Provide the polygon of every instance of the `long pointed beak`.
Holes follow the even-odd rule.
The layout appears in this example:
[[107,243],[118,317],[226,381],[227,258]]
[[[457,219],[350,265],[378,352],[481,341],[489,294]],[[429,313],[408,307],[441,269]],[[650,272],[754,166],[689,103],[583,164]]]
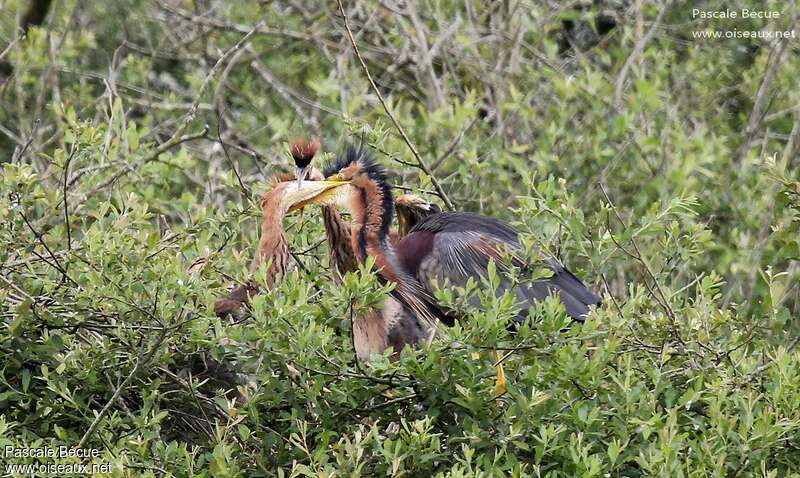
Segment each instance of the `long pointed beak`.
[[311,165],[308,165],[304,167],[297,167],[296,169],[296,173],[297,183],[298,187],[302,186],[303,182],[306,178],[311,169]]
[[331,192],[337,188],[344,185],[349,184],[349,181],[330,181],[325,180],[321,181],[304,181],[288,192],[288,202],[290,205],[287,212],[292,212],[309,205],[322,203],[329,197]]

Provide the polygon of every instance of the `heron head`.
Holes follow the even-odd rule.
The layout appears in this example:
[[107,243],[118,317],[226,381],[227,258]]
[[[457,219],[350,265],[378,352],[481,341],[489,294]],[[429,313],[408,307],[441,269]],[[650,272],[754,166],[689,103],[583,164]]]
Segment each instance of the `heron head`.
[[396,213],[400,235],[404,236],[409,233],[412,228],[424,218],[435,213],[442,212],[437,205],[428,202],[421,197],[413,194],[405,194],[398,197],[395,202]]
[[303,181],[302,183],[294,182],[287,186],[287,192],[288,212],[292,212],[303,208],[310,205],[328,205],[347,204],[348,197],[352,195],[353,189],[348,181],[343,181],[335,180]]
[[297,138],[289,142],[290,147],[290,151],[296,167],[296,178],[299,186],[305,180],[312,168],[312,160],[320,148],[320,142],[316,139],[309,140],[304,138]]
[[313,197],[300,203],[293,205],[290,211],[312,204],[325,205],[339,205],[353,212],[367,207],[366,203],[377,204],[382,208],[384,217],[390,220],[393,213],[393,201],[390,187],[387,182],[386,173],[363,148],[357,150],[352,145],[346,154],[338,157],[336,161],[325,169],[325,179],[321,181],[311,181],[303,183],[303,188],[307,187],[314,190],[309,192]]

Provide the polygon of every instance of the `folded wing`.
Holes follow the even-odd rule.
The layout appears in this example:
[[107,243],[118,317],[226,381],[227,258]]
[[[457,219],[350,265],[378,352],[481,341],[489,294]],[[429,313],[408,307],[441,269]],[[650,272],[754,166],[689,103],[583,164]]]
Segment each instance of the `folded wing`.
[[[431,215],[421,221],[396,245],[396,253],[403,268],[427,289],[428,295],[433,294],[432,285],[434,280],[440,285],[447,283],[457,286],[464,286],[470,277],[479,279],[486,276],[490,260],[494,260],[498,271],[505,271],[502,259],[507,253],[511,256],[513,264],[523,270],[531,270],[528,264],[513,254],[520,249],[517,232],[509,225],[494,218],[467,212],[446,212]],[[532,304],[551,295],[559,297],[569,316],[575,320],[584,321],[589,312],[589,306],[600,303],[600,298],[590,290],[573,274],[554,259],[549,259],[539,266],[544,267],[551,273],[550,277],[514,284],[506,274],[500,274],[501,280],[496,293],[501,294],[511,289],[516,294],[521,311],[516,320],[523,320]]]

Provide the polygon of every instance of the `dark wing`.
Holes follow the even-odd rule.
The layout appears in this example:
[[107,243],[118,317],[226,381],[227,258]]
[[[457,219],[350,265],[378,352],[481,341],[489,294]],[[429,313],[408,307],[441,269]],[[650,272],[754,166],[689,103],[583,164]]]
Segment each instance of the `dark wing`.
[[[432,294],[432,281],[436,280],[440,286],[447,282],[456,286],[463,286],[471,276],[478,279],[486,275],[489,262],[494,258],[499,272],[503,270],[502,258],[506,251],[511,254],[520,247],[516,231],[506,223],[490,217],[464,212],[445,212],[432,215],[420,221],[396,247],[397,256],[404,269],[413,276]],[[501,294],[513,287],[522,311],[518,318],[523,319],[534,302],[555,294],[560,298],[569,316],[578,321],[583,321],[589,311],[589,305],[600,303],[600,298],[586,287],[578,278],[555,260],[551,259],[544,264],[552,273],[551,277],[514,286],[509,278],[501,276],[501,283],[496,293]],[[514,265],[525,268],[526,263],[512,257]]]

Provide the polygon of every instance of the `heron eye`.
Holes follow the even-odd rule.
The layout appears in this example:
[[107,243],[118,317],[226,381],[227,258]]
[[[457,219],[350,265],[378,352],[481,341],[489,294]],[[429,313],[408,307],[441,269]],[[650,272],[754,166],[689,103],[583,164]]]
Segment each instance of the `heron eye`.
[[335,181],[343,181],[344,179],[342,174],[341,173],[337,173],[333,175],[332,175],[325,179]]

